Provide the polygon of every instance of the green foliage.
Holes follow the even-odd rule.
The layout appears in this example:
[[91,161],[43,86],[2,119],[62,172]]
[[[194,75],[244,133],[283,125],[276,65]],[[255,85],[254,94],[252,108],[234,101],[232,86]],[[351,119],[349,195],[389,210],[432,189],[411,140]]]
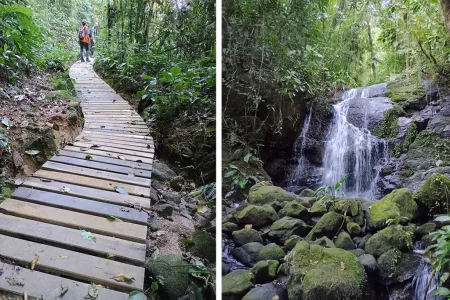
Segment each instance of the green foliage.
[[407,129],[406,134],[404,139],[401,143],[397,143],[394,149],[394,156],[399,158],[401,154],[407,152],[409,148],[409,147],[414,141],[418,133],[416,124],[411,124]]
[[434,271],[438,273],[440,277],[440,283],[441,287],[433,291],[433,295],[447,296],[447,299],[450,299],[450,290],[447,288],[442,286],[447,280],[450,274],[448,272],[450,265],[450,260],[448,259],[450,256],[450,226],[447,225],[436,231],[431,233],[430,236],[432,237],[433,245],[430,246],[425,250],[431,254],[432,262],[433,267]]
[[263,177],[257,174],[256,176],[252,174],[247,173],[243,168],[240,168],[234,164],[231,163],[224,166],[224,173],[223,177],[226,179],[231,179],[231,183],[232,191],[244,191],[251,186],[255,184],[260,182],[263,178]]
[[398,117],[402,115],[402,110],[399,106],[395,106],[390,109],[384,112],[383,116],[384,116],[382,123],[374,129],[374,135],[375,135],[382,138],[393,138],[397,136],[399,131],[398,124],[397,126]]
[[317,196],[319,200],[334,200],[338,197],[339,191],[341,187],[345,182],[347,178],[343,178],[333,186],[323,186],[317,189],[315,192],[316,198]]

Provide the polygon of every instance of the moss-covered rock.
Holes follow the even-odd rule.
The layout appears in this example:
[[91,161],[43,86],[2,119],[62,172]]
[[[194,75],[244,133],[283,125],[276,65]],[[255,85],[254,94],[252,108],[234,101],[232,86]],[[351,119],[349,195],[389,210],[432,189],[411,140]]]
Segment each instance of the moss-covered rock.
[[416,254],[410,253],[403,253],[397,249],[391,249],[380,256],[378,260],[379,274],[380,278],[388,285],[395,283],[402,282],[411,279],[416,275],[417,271],[421,264],[423,258]]
[[378,257],[387,251],[391,249],[406,250],[412,245],[412,233],[404,230],[401,225],[391,225],[375,234],[369,239],[365,245],[365,252],[374,256]]
[[296,235],[294,235],[285,240],[284,245],[286,250],[289,251],[293,249],[297,243],[304,240],[305,239],[301,237]]
[[239,300],[254,286],[252,282],[254,277],[253,273],[247,270],[236,270],[222,277],[222,296],[224,300]]
[[310,214],[313,216],[321,216],[328,212],[328,208],[331,206],[331,202],[324,200],[319,200],[315,202],[314,203],[310,209]]
[[261,284],[270,282],[276,278],[278,266],[279,266],[279,262],[276,260],[267,260],[263,261],[260,261],[249,270],[254,274],[254,282],[257,284]]
[[26,142],[26,146],[27,150],[38,150],[42,154],[48,159],[49,159],[57,152],[58,146],[56,142],[56,138],[54,134],[53,129],[49,127],[44,127],[40,128],[35,128],[36,135],[30,139]]
[[237,245],[243,245],[252,242],[257,242],[262,243],[263,241],[258,231],[255,230],[250,228],[245,228],[240,230],[232,232],[232,234],[233,238]]
[[234,215],[240,225],[252,224],[252,228],[259,228],[264,226],[269,225],[279,219],[279,218],[275,210],[269,205],[258,206],[254,205],[248,205],[243,209],[239,211]]
[[408,188],[402,188],[393,191],[378,201],[372,203],[369,213],[369,227],[376,229],[381,229],[387,226],[387,220],[394,220],[398,223],[406,223],[412,220],[417,215],[418,207],[413,198],[412,194]]
[[301,197],[314,197],[315,195],[315,191],[307,188],[303,190],[299,195]]
[[355,217],[359,215],[363,214],[362,202],[358,199],[340,199],[342,200],[337,200],[332,207],[333,211],[334,211],[340,214],[346,215],[351,217]]
[[298,202],[296,201],[293,201],[289,202],[285,202],[284,206],[278,213],[280,217],[285,217],[285,216],[302,219],[308,218],[309,212],[308,214],[308,209]]
[[351,236],[355,236],[359,235],[363,233],[361,228],[357,223],[353,222],[348,222],[346,225],[347,230]]
[[320,218],[317,223],[309,233],[306,238],[308,240],[314,240],[320,237],[325,236],[329,238],[333,238],[342,224],[344,219],[343,216],[335,212],[328,212]]
[[342,249],[336,248],[326,248],[316,245],[310,245],[305,242],[299,242],[291,252],[285,258],[289,274],[288,289],[289,299],[294,299],[315,300],[319,299],[336,300],[345,300],[349,299],[356,300],[362,299],[363,290],[366,280],[366,275],[364,269],[356,257],[352,254]]
[[416,228],[415,233],[414,231],[416,239],[419,239],[426,235],[430,234],[431,232],[435,231],[436,227],[437,227],[435,223],[426,223]]
[[71,101],[76,101],[76,99],[66,90],[56,90],[52,91],[48,91],[46,94],[46,99],[53,101],[55,101],[57,100],[70,102]]
[[437,133],[427,130],[419,132],[409,147],[405,164],[413,169],[417,169],[419,166],[423,169],[428,169],[436,167],[436,162],[440,160],[440,167],[450,166],[450,139],[442,138],[439,133]]
[[231,254],[239,261],[247,266],[252,266],[257,263],[257,262],[261,260],[259,258],[259,254],[261,250],[264,246],[260,243],[256,242],[250,242],[240,247],[233,249],[232,248]]
[[394,106],[388,110],[383,113],[383,119],[382,123],[375,128],[373,132],[375,136],[382,138],[393,138],[397,136],[399,132],[398,119],[399,117],[404,115],[405,113],[402,108],[398,106]]
[[259,261],[264,260],[278,260],[282,259],[285,255],[285,254],[281,247],[274,243],[272,243],[263,247],[259,253],[258,258]]
[[326,248],[336,248],[336,246],[333,242],[333,241],[326,237],[321,237],[314,241],[310,242],[310,244],[314,244],[319,245]]
[[358,259],[361,264],[368,273],[375,273],[377,269],[377,262],[375,258],[372,255],[368,254],[363,254],[358,257]]
[[450,178],[438,173],[434,173],[436,174],[431,175],[414,194],[414,200],[424,205],[430,209],[435,209],[438,211],[446,211],[447,207],[447,203],[450,202]]
[[175,267],[177,266],[186,264],[181,257],[174,255],[164,255],[149,261],[147,265],[147,269],[152,277],[155,278],[159,277],[164,278],[164,285],[160,285],[158,292],[162,297],[163,299],[172,300],[177,300],[184,295],[189,286],[191,281],[188,274],[185,270]]
[[193,245],[189,247],[189,251],[195,256],[206,259],[213,264],[216,260],[215,252],[216,246],[215,238],[208,233],[204,231],[200,230],[196,230],[193,235],[192,241]]
[[237,231],[239,230],[239,226],[237,224],[230,222],[226,222],[222,224],[222,232],[225,233],[229,234],[233,232],[233,231]]
[[335,244],[337,248],[339,248],[347,250],[352,250],[356,248],[355,243],[354,245],[353,241],[348,233],[344,232],[340,232],[335,241]]
[[297,235],[302,237],[306,236],[311,229],[311,226],[308,225],[302,220],[289,217],[283,217],[272,224],[270,229],[269,236],[275,241],[282,243],[293,235]]
[[287,299],[287,290],[283,283],[278,282],[266,283],[268,284],[259,285],[249,291],[241,300],[272,300],[276,299],[285,300]]
[[298,196],[292,193],[286,191],[280,187],[274,186],[265,185],[258,183],[251,187],[249,191],[249,203],[259,205],[268,204],[274,202],[280,202],[299,200]]
[[425,88],[421,82],[410,82],[403,80],[393,81],[388,83],[387,86],[386,96],[390,98],[394,102],[406,109],[422,110],[427,104],[425,97]]
[[358,257],[365,254],[365,251],[363,249],[357,248],[358,249],[350,250],[349,251],[349,252],[356,256],[357,257]]

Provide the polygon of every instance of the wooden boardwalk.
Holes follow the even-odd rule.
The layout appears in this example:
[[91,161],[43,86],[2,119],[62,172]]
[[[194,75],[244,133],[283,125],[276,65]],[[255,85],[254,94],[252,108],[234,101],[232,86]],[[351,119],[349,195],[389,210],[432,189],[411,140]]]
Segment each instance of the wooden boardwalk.
[[[96,74],[90,64],[77,63],[70,69],[70,76],[74,79],[85,119],[84,129],[74,142],[61,150],[20,186],[11,197],[0,204],[0,257],[5,263],[0,263],[0,290],[43,299],[91,299],[98,292],[97,300],[127,299],[130,291],[143,290],[144,280],[147,228],[146,224],[148,216],[146,210],[150,209],[150,182],[154,152],[154,144],[147,127],[139,115]],[[32,271],[32,261],[36,262]]]

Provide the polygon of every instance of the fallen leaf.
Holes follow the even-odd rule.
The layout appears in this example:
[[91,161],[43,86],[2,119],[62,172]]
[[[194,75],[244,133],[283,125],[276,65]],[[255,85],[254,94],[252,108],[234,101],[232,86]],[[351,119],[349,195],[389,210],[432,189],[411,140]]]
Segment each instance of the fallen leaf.
[[70,191],[71,190],[67,187],[63,186],[64,187],[59,190],[65,193],[69,193]]
[[112,222],[121,222],[122,220],[116,217],[109,215],[105,217],[107,218],[107,219]]
[[19,178],[15,180],[15,185],[18,186],[22,185],[23,183],[23,179]]
[[102,146],[95,144],[90,147],[92,148],[99,148]]
[[37,263],[39,259],[39,256],[37,256],[32,260],[31,265],[31,270],[33,271],[35,267],[35,266]]
[[[147,300],[147,296],[146,295],[139,291],[132,291],[129,295],[129,296],[127,300]],[[153,282],[152,284],[152,290],[153,288]]]
[[9,128],[11,126],[11,122],[10,119],[9,119],[5,117],[4,117],[1,122],[2,124]]
[[118,155],[118,158],[122,160],[125,160],[125,157],[122,155]]
[[40,151],[36,150],[29,150],[25,151],[25,153],[31,156],[34,156],[40,153]]
[[59,257],[62,259],[67,259],[69,257],[67,256],[63,256],[63,255]]
[[341,270],[344,271],[346,267],[344,263],[343,262],[339,263],[341,264]]
[[252,229],[252,224],[247,224],[243,227],[246,229]]
[[53,180],[48,179],[44,178],[40,178],[41,181],[44,182],[52,182]]
[[67,288],[69,287],[65,285],[61,285],[61,291],[60,295],[61,297],[65,295],[69,288]]
[[116,256],[115,255],[111,253],[107,253],[106,258],[108,259],[112,259]]
[[87,147],[80,147],[80,150],[83,151],[87,151],[91,148]]
[[126,188],[118,186],[117,186],[114,188],[116,192],[123,194],[128,194],[128,190]]
[[20,277],[12,276],[14,277],[7,277],[5,278],[8,283],[13,286],[24,286],[25,284],[24,278]]
[[96,242],[96,237],[93,233],[83,230],[81,231],[81,235],[83,239],[92,241]]
[[27,120],[23,120],[25,121],[21,122],[20,127],[24,128],[28,127],[29,123]]
[[88,160],[92,160],[92,156],[88,154],[88,155],[85,156],[85,159]]
[[119,282],[131,282],[135,280],[135,278],[130,276],[123,273],[119,273],[114,276],[111,278]]
[[206,205],[200,204],[201,205],[197,205],[197,212],[202,213],[204,213],[208,211],[208,207]]
[[90,298],[92,300],[96,299],[98,296],[99,292],[98,287],[99,289],[99,285],[95,285],[93,282],[89,287],[88,291],[88,295]]

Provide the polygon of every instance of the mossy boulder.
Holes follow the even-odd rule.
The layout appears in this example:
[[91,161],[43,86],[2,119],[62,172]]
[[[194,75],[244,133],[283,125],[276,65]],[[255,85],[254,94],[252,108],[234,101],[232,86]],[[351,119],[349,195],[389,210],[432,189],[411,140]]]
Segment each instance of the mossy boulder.
[[362,234],[363,232],[361,228],[357,223],[353,222],[350,222],[346,224],[346,228],[350,235],[352,236],[356,236]]
[[270,282],[276,278],[278,266],[279,266],[279,262],[276,260],[267,260],[263,261],[260,261],[253,266],[250,270],[254,275],[254,282],[257,284],[261,284]]
[[288,285],[288,289],[289,299],[294,299],[315,300],[319,299],[336,300],[345,300],[349,299],[356,300],[362,299],[364,286],[366,282],[366,274],[363,267],[355,256],[349,252],[338,248],[324,248],[318,245],[310,245],[305,242],[299,242],[291,252],[287,255],[285,259],[289,274]]
[[230,222],[226,222],[222,224],[222,232],[225,233],[229,234],[235,231],[239,230],[239,226],[237,224]]
[[345,215],[347,222],[353,222],[363,226],[364,222],[364,214],[362,205],[363,201],[359,199],[342,199],[334,202],[334,204],[330,207],[330,211],[334,211],[342,215]]
[[398,118],[404,115],[405,113],[402,108],[398,106],[394,106],[383,113],[383,119],[381,123],[373,129],[373,134],[381,138],[392,138],[396,137],[399,133]]
[[336,248],[336,246],[333,241],[326,237],[321,237],[314,241],[310,242],[310,244],[314,244],[319,245],[326,248]]
[[214,237],[213,237],[207,232],[200,230],[196,230],[193,235],[192,239],[193,245],[189,247],[189,251],[195,256],[206,259],[213,264],[216,260],[215,250],[216,248],[216,242]]
[[450,166],[450,139],[442,138],[439,133],[436,133],[428,130],[424,130],[417,134],[416,138],[410,145],[407,154],[405,165],[414,170],[420,167],[422,169],[430,169],[436,167],[436,162],[440,160],[440,167]]
[[243,209],[239,211],[234,215],[240,225],[252,224],[252,228],[260,228],[266,225],[269,225],[279,219],[279,218],[275,210],[269,205],[258,206],[254,205],[248,205]]
[[150,275],[154,278],[160,277],[164,278],[164,285],[159,286],[158,292],[162,297],[163,299],[172,300],[177,300],[184,295],[189,286],[191,281],[188,273],[181,269],[176,267],[177,266],[186,264],[180,256],[172,255],[164,255],[149,261],[147,265],[147,269]]
[[284,217],[286,216],[295,218],[304,219],[308,218],[309,213],[307,208],[298,202],[296,201],[292,201],[290,202],[285,202],[285,203],[283,207],[278,213],[280,217]]
[[275,300],[273,299],[287,300],[287,290],[284,284],[282,284],[279,282],[266,283],[268,284],[259,285],[249,291],[241,300]]
[[403,253],[397,249],[391,249],[380,256],[378,260],[379,274],[380,278],[388,285],[395,283],[403,282],[412,279],[417,273],[417,269],[420,268],[423,259],[420,255],[412,253]]
[[337,248],[339,248],[347,250],[352,250],[356,248],[355,243],[354,245],[353,241],[348,233],[344,232],[340,232],[335,241],[335,244]]
[[357,257],[361,257],[359,256],[366,254],[364,250],[359,248],[352,250],[350,250],[348,251]]
[[314,203],[310,209],[310,211],[309,211],[312,216],[321,216],[328,212],[328,208],[330,207],[331,203],[331,202],[323,200],[319,200],[315,202]]
[[426,94],[425,89],[422,83],[418,82],[402,80],[392,81],[387,84],[386,96],[399,105],[405,109],[409,109],[420,110],[424,109],[427,104],[427,102],[425,98]]
[[273,243],[264,246],[260,243],[255,242],[251,242],[240,247],[234,249],[230,252],[235,258],[244,264],[248,266],[254,266],[257,262],[265,260],[279,260],[283,258],[285,254],[281,247]]
[[435,223],[426,223],[422,225],[418,227],[417,227],[414,233],[416,238],[419,239],[427,235],[436,230],[436,226],[437,227]]
[[232,234],[233,238],[237,245],[243,245],[252,242],[258,242],[262,243],[263,241],[258,231],[255,230],[250,228],[245,228],[240,230],[232,232]]
[[412,244],[412,233],[404,230],[401,225],[391,225],[375,234],[369,239],[365,245],[365,252],[374,256],[378,257],[387,251],[391,249],[397,249],[403,251],[407,250]]
[[258,205],[269,204],[275,202],[281,203],[286,201],[290,201],[299,200],[299,196],[292,193],[286,191],[280,187],[275,186],[265,185],[258,183],[251,187],[249,191],[249,203]]
[[333,238],[342,224],[344,220],[343,216],[335,212],[328,212],[320,218],[317,223],[309,233],[306,238],[308,240],[314,240],[320,237],[325,236],[329,238]]
[[269,235],[274,241],[282,243],[293,235],[297,235],[302,237],[306,236],[311,229],[311,226],[308,225],[302,220],[289,217],[283,217],[272,224],[270,230]]
[[294,235],[285,240],[284,245],[286,250],[289,251],[293,249],[297,243],[304,240],[305,239],[301,237],[296,235]]
[[374,256],[373,256],[369,254],[364,254],[359,256],[358,255],[358,259],[361,264],[365,269],[367,273],[375,273],[377,270],[378,269],[377,262]]
[[274,243],[272,243],[263,247],[259,253],[258,258],[259,262],[261,260],[278,260],[282,259],[285,255],[285,254],[281,247]]
[[399,222],[406,223],[412,220],[417,215],[418,207],[413,198],[411,191],[407,188],[401,188],[393,191],[378,201],[373,202],[370,208],[369,215],[369,226],[374,229],[381,229],[387,226],[387,219],[395,220]]
[[254,276],[253,273],[247,270],[236,270],[222,277],[222,296],[224,300],[240,300],[253,286],[254,288],[253,281]]
[[301,197],[315,197],[315,191],[307,188],[303,190],[299,195]]
[[26,146],[27,150],[36,150],[40,151],[40,155],[44,155],[48,159],[50,158],[57,152],[58,146],[56,142],[56,138],[54,134],[53,129],[49,127],[39,127],[33,129],[35,135],[30,139],[26,142]]
[[424,205],[430,209],[441,211],[446,211],[447,207],[447,202],[450,202],[450,178],[438,173],[434,173],[436,174],[431,175],[413,195],[414,199],[419,203]]

